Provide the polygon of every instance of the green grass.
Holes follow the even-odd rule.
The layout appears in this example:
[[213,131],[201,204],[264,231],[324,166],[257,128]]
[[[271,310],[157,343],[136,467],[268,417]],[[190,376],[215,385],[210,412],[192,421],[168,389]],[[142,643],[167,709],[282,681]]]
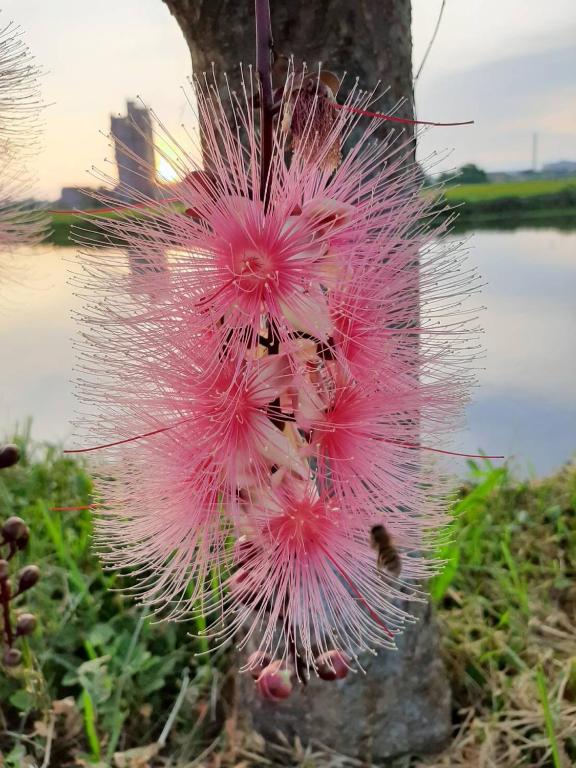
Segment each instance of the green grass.
[[[92,482],[80,463],[64,457],[52,446],[27,449],[19,466],[0,472],[0,519],[16,513],[28,521],[32,532],[29,549],[20,555],[20,563],[38,563],[43,577],[21,605],[37,614],[39,627],[23,649],[25,662],[20,669],[0,676],[0,749],[6,768],[21,768],[29,758],[41,766],[49,740],[52,766],[64,766],[76,760],[109,768],[119,765],[113,754],[134,755],[130,749],[150,750],[151,758],[133,764],[152,767],[190,765],[208,744],[217,744],[222,767],[238,764],[228,759],[231,729],[214,730],[221,719],[221,682],[227,674],[226,656],[202,656],[207,640],[195,641],[188,634],[196,627],[184,624],[155,624],[130,598],[117,591],[119,578],[103,571],[91,548],[90,512],[53,512],[54,506],[80,506],[91,502]],[[452,684],[456,728],[453,746],[435,760],[406,759],[401,765],[434,768],[462,768],[477,765],[536,768],[566,768],[576,762],[576,484],[576,466],[570,466],[551,479],[521,482],[487,462],[469,463],[469,476],[455,498],[451,536],[441,552],[447,567],[430,585],[441,628],[443,653]],[[356,766],[339,757],[306,758],[308,768]],[[267,764],[264,757],[252,756],[259,744],[248,734],[244,766]],[[296,756],[290,765],[305,765]],[[218,717],[211,721],[214,701]],[[244,736],[235,733],[236,747]]]
[[426,765],[457,767],[482,764],[499,766],[565,768],[576,763],[576,568],[576,465],[571,465],[551,479],[518,482],[503,468],[470,462],[470,475],[455,506],[452,538],[441,554],[447,561],[446,568],[430,585],[443,630],[444,657],[452,680],[454,706],[461,729],[450,750],[441,760]]
[[20,599],[18,608],[25,607],[38,617],[38,628],[28,641],[24,665],[13,671],[0,669],[0,723],[0,755],[4,755],[6,767],[22,768],[25,754],[41,763],[49,729],[53,729],[51,765],[64,765],[77,757],[111,766],[113,753],[152,743],[158,739],[178,699],[183,681],[188,680],[185,702],[175,719],[167,743],[174,752],[188,759],[202,749],[214,725],[192,731],[190,725],[206,715],[207,702],[218,679],[218,659],[195,655],[205,650],[207,640],[195,641],[189,635],[195,628],[190,623],[156,624],[129,598],[119,591],[120,578],[104,572],[91,547],[91,514],[86,511],[54,512],[53,506],[82,506],[91,503],[92,481],[78,462],[65,458],[53,447],[26,449],[18,466],[0,473],[0,521],[13,513],[25,518],[31,529],[29,549],[17,556],[16,569],[29,562],[40,566],[42,574],[40,582]]
[[497,183],[470,184],[444,188],[444,194],[447,200],[454,202],[461,201],[472,202],[488,200],[494,200],[502,198],[518,197],[522,198],[543,195],[555,194],[567,188],[576,186],[576,177],[562,179],[546,180],[541,179],[524,181]]

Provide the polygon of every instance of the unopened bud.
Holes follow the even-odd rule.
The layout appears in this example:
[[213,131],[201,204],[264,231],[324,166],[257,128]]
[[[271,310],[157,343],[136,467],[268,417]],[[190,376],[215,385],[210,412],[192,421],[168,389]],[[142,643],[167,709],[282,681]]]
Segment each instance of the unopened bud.
[[16,542],[16,545],[19,550],[25,549],[29,542],[30,534],[29,526],[25,526],[25,528],[23,532]]
[[257,600],[257,593],[254,587],[250,585],[250,576],[248,571],[243,568],[238,568],[232,575],[228,581],[228,585],[230,592],[235,599],[245,604],[251,604]]
[[37,622],[36,618],[33,614],[29,613],[22,613],[17,617],[16,624],[16,634],[22,636],[28,635],[32,633],[36,626]]
[[9,562],[4,559],[0,559],[0,580],[4,580],[8,578],[9,574],[9,567],[8,563]]
[[265,653],[263,651],[257,650],[248,657],[247,664],[250,673],[254,680],[258,679],[261,673],[271,662],[271,658]]
[[10,516],[3,524],[0,530],[5,542],[17,542],[20,538],[26,534],[27,528],[25,521],[16,516]]
[[20,457],[20,451],[17,445],[12,444],[8,444],[0,447],[0,469],[7,468],[12,466],[17,463]]
[[291,672],[282,661],[273,661],[266,667],[262,671],[256,682],[256,687],[259,694],[265,699],[271,701],[280,701],[286,699],[291,695],[293,688],[291,680]]
[[339,679],[343,679],[347,676],[349,669],[349,661],[346,655],[341,651],[335,649],[325,652],[316,658],[315,663],[317,672],[320,678],[327,681],[331,681]]
[[22,657],[21,651],[15,648],[9,648],[4,651],[3,658],[3,664],[7,667],[15,667],[19,665],[21,661]]
[[33,587],[38,581],[40,577],[40,569],[35,565],[30,565],[25,567],[20,571],[18,579],[18,592],[21,593]]

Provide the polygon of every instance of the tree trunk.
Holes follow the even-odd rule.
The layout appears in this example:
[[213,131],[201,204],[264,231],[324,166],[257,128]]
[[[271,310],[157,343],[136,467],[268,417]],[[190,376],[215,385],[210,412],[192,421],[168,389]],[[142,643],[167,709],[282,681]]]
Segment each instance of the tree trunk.
[[[420,610],[420,621],[406,629],[397,652],[384,651],[366,662],[367,675],[355,674],[338,683],[324,683],[315,680],[287,702],[272,706],[257,699],[250,676],[244,675],[238,687],[239,709],[250,725],[270,740],[280,731],[291,741],[297,736],[304,743],[316,741],[365,761],[380,760],[401,753],[436,751],[444,745],[450,736],[450,691],[438,648],[438,635],[430,610]],[[373,88],[379,81],[388,91],[378,103],[378,110],[389,111],[404,100],[396,115],[413,118],[411,23],[411,0],[271,0],[272,22],[276,52],[306,62],[311,69],[321,60],[324,67],[340,75],[347,71],[351,85],[358,76],[361,89]],[[179,24],[190,47],[194,72],[198,75],[214,66],[217,73],[227,72],[233,82],[240,62],[253,64],[255,57],[254,0],[164,0]],[[390,130],[391,124],[383,123],[382,132]]]
[[[398,115],[411,118],[413,99],[411,57],[411,8],[409,0],[271,0],[273,32],[277,52],[303,60],[312,68],[321,60],[326,68],[340,74],[346,72],[351,76],[350,83],[358,76],[362,89],[374,87],[379,80],[389,90],[379,104],[383,110],[391,109],[401,98],[406,100]],[[164,0],[179,24],[190,47],[194,72],[198,75],[214,66],[219,73],[226,72],[233,77],[240,62],[254,64],[254,0]]]

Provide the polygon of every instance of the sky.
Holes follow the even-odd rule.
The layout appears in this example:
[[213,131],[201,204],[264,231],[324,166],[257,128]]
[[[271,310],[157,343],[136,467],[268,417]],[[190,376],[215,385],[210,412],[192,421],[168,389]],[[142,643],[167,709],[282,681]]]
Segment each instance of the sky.
[[[447,0],[439,33],[416,87],[416,108],[420,119],[444,121],[475,119],[475,126],[430,129],[423,134],[418,147],[421,159],[436,152],[445,153],[444,169],[473,162],[488,170],[523,169],[531,166],[533,134],[538,133],[538,165],[563,159],[576,161],[576,1],[569,0]],[[28,45],[45,71],[43,94],[46,101],[44,147],[37,160],[35,196],[48,199],[58,198],[61,186],[94,184],[88,172],[92,167],[111,170],[106,160],[112,156],[105,136],[111,114],[123,113],[126,99],[140,95],[158,114],[173,133],[180,135],[180,125],[192,117],[183,89],[191,72],[190,56],[181,31],[162,0],[0,0],[3,23],[12,19],[24,28]],[[414,71],[419,65],[434,29],[442,0],[412,0],[413,16]]]

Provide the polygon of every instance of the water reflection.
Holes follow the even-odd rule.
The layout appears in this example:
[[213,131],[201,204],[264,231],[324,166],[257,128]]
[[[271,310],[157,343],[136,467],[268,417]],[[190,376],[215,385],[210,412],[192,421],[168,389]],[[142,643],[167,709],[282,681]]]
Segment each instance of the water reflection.
[[[514,456],[520,468],[533,468],[541,474],[551,471],[575,453],[576,444],[576,233],[544,229],[507,232],[482,231],[470,238],[471,256],[488,284],[483,293],[486,358],[480,362],[479,384],[468,412],[468,428],[458,436],[458,449],[473,451],[477,449]],[[71,383],[74,361],[71,339],[76,329],[70,313],[82,305],[67,282],[73,250],[44,246],[20,257],[26,259],[26,272],[32,276],[25,286],[14,286],[10,293],[10,310],[0,320],[0,426],[5,433],[28,416],[33,416],[32,433],[38,440],[68,440],[75,407]],[[144,261],[135,253],[126,252],[128,290],[144,301],[160,301],[170,285],[169,254],[161,253],[153,260]]]
[[159,301],[168,293],[170,279],[167,253],[166,249],[157,248],[154,252],[148,247],[147,256],[143,256],[139,250],[134,248],[124,248],[120,249],[126,253],[130,274],[128,290],[134,298],[143,297],[153,302]]

